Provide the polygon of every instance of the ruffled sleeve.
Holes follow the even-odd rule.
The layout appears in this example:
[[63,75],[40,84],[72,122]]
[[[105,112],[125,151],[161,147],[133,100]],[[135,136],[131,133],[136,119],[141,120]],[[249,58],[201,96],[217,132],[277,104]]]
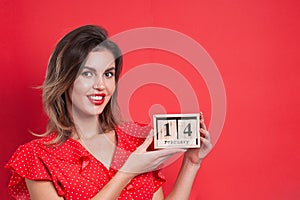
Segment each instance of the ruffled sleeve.
[[153,174],[153,188],[154,186],[153,190],[154,192],[158,190],[166,181],[165,177],[162,173],[161,170],[156,170],[158,171],[154,171]]
[[30,197],[26,186],[25,179],[34,180],[38,180],[49,181],[53,182],[54,186],[60,196],[64,193],[57,180],[50,171],[45,163],[43,159],[47,156],[47,152],[42,150],[44,149],[40,147],[44,144],[34,141],[26,144],[19,147],[5,166],[5,168],[12,170],[12,176],[9,183],[8,188],[9,192],[11,196],[17,199],[30,199]]

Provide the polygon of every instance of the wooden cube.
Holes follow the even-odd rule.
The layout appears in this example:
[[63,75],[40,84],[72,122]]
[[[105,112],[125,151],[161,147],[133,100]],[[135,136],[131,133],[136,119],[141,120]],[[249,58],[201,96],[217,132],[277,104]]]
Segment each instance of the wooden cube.
[[199,125],[200,114],[153,114],[154,132],[154,148],[158,149],[159,148],[200,148],[200,134],[199,129],[200,123]]

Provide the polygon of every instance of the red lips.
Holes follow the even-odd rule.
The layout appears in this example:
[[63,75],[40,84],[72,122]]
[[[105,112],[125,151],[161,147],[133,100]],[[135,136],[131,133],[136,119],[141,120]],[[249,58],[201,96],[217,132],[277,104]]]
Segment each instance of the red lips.
[[105,99],[105,96],[107,95],[103,94],[90,94],[92,95],[88,95],[88,99],[91,100],[89,101],[95,105],[98,105],[96,106],[103,104]]

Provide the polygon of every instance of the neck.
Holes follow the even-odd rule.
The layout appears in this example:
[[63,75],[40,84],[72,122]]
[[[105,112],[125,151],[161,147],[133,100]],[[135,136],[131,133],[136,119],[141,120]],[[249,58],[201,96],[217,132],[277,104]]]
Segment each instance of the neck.
[[77,137],[87,139],[92,137],[102,132],[101,129],[99,122],[99,119],[97,115],[84,115],[83,113],[79,113],[74,110],[72,111],[74,112],[70,112],[70,114],[73,118],[74,124],[76,129],[74,133],[74,137]]

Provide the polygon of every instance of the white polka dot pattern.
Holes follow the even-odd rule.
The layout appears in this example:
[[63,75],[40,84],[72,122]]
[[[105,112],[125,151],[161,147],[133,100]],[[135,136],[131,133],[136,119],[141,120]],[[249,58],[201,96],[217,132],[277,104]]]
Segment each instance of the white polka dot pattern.
[[[64,143],[57,147],[53,147],[45,146],[44,143],[53,139],[54,135],[39,139],[34,140],[26,144],[19,147],[8,162],[5,167],[9,169],[13,172],[9,185],[9,192],[15,199],[24,200],[30,199],[25,182],[25,178],[32,180],[44,180],[52,182],[58,194],[66,199],[89,199],[96,195],[110,180],[114,176],[130,154],[144,141],[145,136],[149,133],[150,127],[135,123],[127,123],[115,128],[118,140],[118,145],[110,169],[108,169],[99,161],[88,152],[80,143],[73,139],[69,139]],[[122,191],[118,199],[122,200],[137,199],[152,199],[153,193],[166,181],[158,171],[141,174],[134,178]]]

